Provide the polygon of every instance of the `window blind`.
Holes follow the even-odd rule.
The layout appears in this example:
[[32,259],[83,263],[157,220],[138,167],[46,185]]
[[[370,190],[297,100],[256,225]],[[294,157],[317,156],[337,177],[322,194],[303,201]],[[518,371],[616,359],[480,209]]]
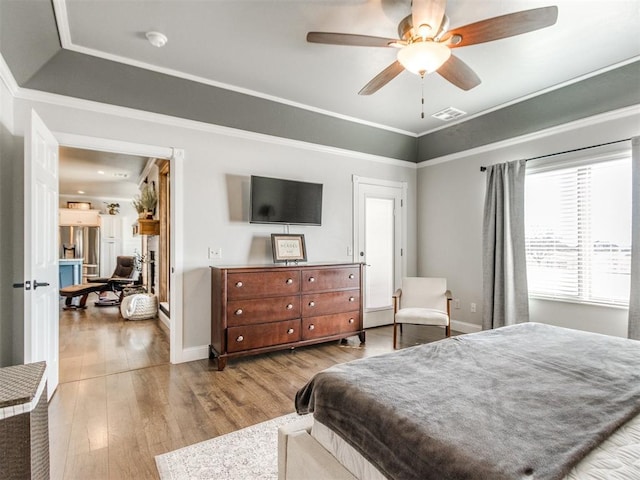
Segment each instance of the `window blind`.
[[525,228],[529,293],[534,296],[579,302],[619,305],[627,305],[629,297],[631,245],[631,168],[630,153],[600,157],[593,161],[583,158],[529,168],[525,186]]

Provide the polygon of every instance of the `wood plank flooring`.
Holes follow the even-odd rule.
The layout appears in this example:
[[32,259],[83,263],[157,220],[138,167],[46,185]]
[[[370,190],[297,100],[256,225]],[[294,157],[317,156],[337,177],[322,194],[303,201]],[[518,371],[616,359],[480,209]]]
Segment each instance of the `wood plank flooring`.
[[59,343],[60,359],[60,383],[117,373],[169,362],[169,340],[163,325],[155,320],[133,321],[124,321],[120,315],[118,306],[98,307],[87,301],[88,308],[77,310],[61,310]]
[[[104,309],[98,312],[65,312],[61,317],[61,383],[49,406],[51,479],[158,479],[154,456],[286,414],[294,411],[293,399],[296,392],[317,372],[332,365],[392,350],[392,327],[368,329],[366,346],[360,346],[356,336],[344,344],[337,342],[231,360],[224,372],[218,372],[215,361],[203,360],[176,365],[169,365],[166,333],[154,321],[130,322],[119,320]],[[435,327],[405,326],[401,346],[407,346],[443,338],[443,330]],[[81,338],[87,338],[87,345],[81,346]]]

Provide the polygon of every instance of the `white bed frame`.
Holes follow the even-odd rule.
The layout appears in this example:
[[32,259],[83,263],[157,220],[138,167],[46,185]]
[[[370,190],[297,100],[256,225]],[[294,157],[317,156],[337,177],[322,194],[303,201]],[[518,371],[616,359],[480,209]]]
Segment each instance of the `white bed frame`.
[[313,419],[313,415],[305,415],[298,420],[280,427],[278,431],[278,480],[358,480],[328,451],[310,435]]
[[[278,435],[278,480],[285,480],[359,480],[310,434],[313,423],[313,415],[309,414],[279,428]],[[603,478],[628,478],[640,479],[640,415],[637,415],[624,425],[581,461],[563,480],[595,480]]]

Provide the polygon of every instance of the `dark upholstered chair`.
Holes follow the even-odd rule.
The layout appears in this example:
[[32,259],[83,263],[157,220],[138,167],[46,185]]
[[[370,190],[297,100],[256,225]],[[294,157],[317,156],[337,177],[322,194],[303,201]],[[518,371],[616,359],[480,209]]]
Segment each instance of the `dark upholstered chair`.
[[[117,292],[121,298],[122,289],[126,286],[136,282],[138,272],[136,268],[135,257],[131,256],[117,256],[116,267],[111,277],[107,277],[88,279],[89,283],[105,283],[109,286],[105,292],[110,291]],[[96,303],[96,305],[111,305],[118,304],[120,299],[117,302],[101,299],[101,301]]]

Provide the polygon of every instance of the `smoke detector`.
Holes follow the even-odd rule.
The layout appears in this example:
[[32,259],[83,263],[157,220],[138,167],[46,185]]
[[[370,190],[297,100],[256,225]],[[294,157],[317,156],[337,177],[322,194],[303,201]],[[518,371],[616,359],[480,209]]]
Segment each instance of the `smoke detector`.
[[168,39],[165,35],[159,32],[155,31],[150,31],[146,33],[146,37],[151,44],[156,47],[161,48],[167,43]]

